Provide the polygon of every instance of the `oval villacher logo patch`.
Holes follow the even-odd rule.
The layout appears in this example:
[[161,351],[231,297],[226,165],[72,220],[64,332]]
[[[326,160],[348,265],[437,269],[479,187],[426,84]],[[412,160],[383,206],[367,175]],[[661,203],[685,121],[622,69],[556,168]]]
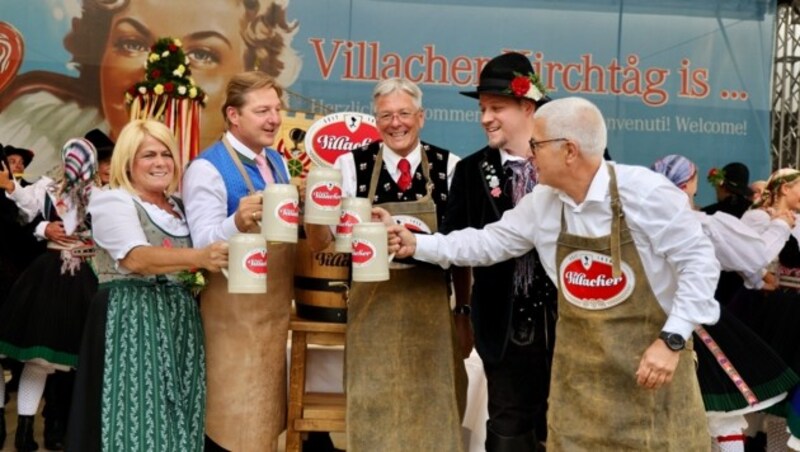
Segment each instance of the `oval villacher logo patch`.
[[618,278],[612,278],[612,262],[610,256],[590,251],[576,251],[568,255],[562,262],[559,270],[560,280],[560,285],[566,300],[578,307],[590,310],[599,310],[611,308],[625,301],[631,294],[635,286],[635,277],[629,265],[623,261],[621,265],[622,273]]

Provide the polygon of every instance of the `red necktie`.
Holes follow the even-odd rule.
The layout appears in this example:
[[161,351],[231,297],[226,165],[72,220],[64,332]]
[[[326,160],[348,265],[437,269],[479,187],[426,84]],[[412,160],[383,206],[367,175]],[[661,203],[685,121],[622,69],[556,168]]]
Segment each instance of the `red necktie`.
[[397,181],[397,183],[401,191],[406,191],[411,187],[412,183],[412,177],[410,171],[410,164],[408,160],[404,158],[398,162],[397,168],[400,172],[400,175]]

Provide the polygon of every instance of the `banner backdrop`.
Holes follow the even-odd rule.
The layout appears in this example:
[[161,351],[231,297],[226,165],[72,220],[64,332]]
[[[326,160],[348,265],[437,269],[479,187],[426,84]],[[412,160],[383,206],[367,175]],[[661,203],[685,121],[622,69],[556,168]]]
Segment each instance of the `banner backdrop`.
[[707,170],[741,160],[751,169],[751,180],[769,175],[770,100],[776,0],[626,0],[567,1],[545,0],[259,0],[0,0],[0,109],[0,142],[31,148],[38,154],[30,172],[37,175],[53,166],[63,141],[99,126],[116,134],[125,122],[124,90],[141,78],[148,47],[160,36],[181,38],[197,83],[211,96],[203,115],[202,140],[206,145],[218,137],[223,125],[220,108],[225,82],[233,73],[256,67],[271,73],[286,87],[309,100],[301,109],[317,115],[340,111],[371,112],[370,95],[375,82],[385,77],[402,76],[420,83],[427,118],[422,138],[464,156],[485,145],[477,102],[457,93],[474,88],[484,63],[501,52],[513,50],[527,54],[554,98],[576,95],[587,97],[599,106],[607,118],[610,154],[619,162],[647,165],[669,152],[686,155],[697,163],[701,172],[699,205],[712,203],[712,191],[704,180]]

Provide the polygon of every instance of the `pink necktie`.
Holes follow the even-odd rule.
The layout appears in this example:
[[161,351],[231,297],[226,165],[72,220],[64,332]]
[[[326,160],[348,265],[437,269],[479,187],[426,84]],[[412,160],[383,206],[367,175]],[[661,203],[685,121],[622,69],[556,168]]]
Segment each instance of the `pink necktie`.
[[410,162],[404,158],[399,161],[397,166],[400,173],[397,183],[399,187],[402,191],[406,191],[411,187],[412,183],[412,177],[410,171]]
[[270,184],[274,183],[274,180],[271,169],[267,163],[266,158],[261,154],[257,154],[255,157],[255,161],[259,171],[263,179],[266,184]]

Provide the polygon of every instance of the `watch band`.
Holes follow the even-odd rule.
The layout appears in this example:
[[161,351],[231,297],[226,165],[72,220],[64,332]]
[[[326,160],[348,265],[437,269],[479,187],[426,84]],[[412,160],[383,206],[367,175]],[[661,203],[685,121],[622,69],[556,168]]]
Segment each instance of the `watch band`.
[[471,306],[467,304],[462,304],[460,305],[456,305],[452,312],[453,312],[454,315],[470,315],[471,313]]

